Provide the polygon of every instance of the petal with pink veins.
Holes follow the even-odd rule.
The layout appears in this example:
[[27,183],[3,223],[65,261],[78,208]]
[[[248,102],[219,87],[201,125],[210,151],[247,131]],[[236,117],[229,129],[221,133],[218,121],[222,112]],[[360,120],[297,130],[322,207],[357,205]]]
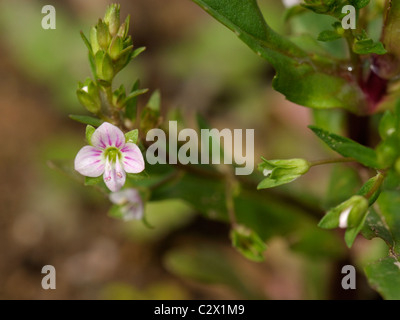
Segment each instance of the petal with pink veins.
[[102,157],[102,151],[94,147],[90,146],[86,146],[81,148],[75,158],[74,167],[76,171],[85,176],[90,177],[97,177],[101,175],[104,171],[105,166]]
[[108,147],[113,146],[117,148],[121,148],[125,143],[125,137],[122,131],[117,127],[109,123],[105,122],[100,126],[96,129],[91,138],[91,142],[93,146],[104,149]]
[[138,173],[144,170],[145,166],[144,159],[142,154],[139,148],[136,144],[130,143],[126,143],[124,147],[120,150],[122,154],[123,164],[124,170],[129,173]]
[[116,162],[115,163],[111,163],[107,157],[104,174],[103,178],[106,185],[112,192],[116,192],[120,190],[123,186],[125,183],[126,178],[126,174],[121,165],[120,161],[117,156]]

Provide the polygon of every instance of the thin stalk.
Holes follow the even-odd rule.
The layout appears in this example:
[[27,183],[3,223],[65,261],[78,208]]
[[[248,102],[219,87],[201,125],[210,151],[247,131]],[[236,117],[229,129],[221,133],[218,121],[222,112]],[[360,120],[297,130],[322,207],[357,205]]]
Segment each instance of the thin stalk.
[[315,166],[329,164],[340,163],[353,162],[357,162],[357,160],[353,158],[349,157],[344,157],[346,158],[335,158],[319,160],[310,162],[310,167],[314,167]]

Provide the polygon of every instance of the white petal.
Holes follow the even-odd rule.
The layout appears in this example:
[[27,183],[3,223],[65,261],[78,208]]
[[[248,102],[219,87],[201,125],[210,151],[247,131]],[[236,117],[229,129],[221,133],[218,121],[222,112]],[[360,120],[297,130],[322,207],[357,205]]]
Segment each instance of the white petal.
[[93,146],[104,149],[111,146],[115,147],[120,148],[125,144],[125,137],[122,131],[118,127],[106,122],[96,129],[91,138],[91,142]]
[[143,203],[141,202],[137,202],[137,203],[125,205],[121,210],[124,215],[123,214],[123,218],[125,221],[134,220],[140,220],[143,216],[144,212]]
[[351,206],[341,212],[339,219],[339,227],[342,228],[347,228],[348,224],[347,223],[349,214],[350,214],[352,207],[353,206]]
[[141,201],[141,198],[139,193],[136,189],[132,188],[128,188],[120,191],[111,193],[109,196],[110,201],[114,203],[120,205],[128,203],[135,203]]
[[264,169],[263,171],[263,175],[267,177],[269,177],[273,170]]
[[126,175],[124,171],[118,158],[117,156],[117,159],[115,163],[111,163],[107,157],[104,174],[103,178],[106,185],[112,192],[116,192],[120,190],[123,186],[125,183],[126,179]]
[[74,167],[76,171],[85,176],[92,177],[97,177],[101,175],[104,171],[104,162],[101,155],[102,151],[94,147],[90,146],[85,146],[79,151],[75,158]]
[[122,156],[123,154],[123,159],[122,159],[124,170],[129,173],[138,173],[144,170],[145,166],[144,159],[142,154],[138,146],[132,143],[126,143],[124,147],[121,150]]
[[301,0],[283,0],[283,3],[285,7],[291,7],[295,5],[300,4]]

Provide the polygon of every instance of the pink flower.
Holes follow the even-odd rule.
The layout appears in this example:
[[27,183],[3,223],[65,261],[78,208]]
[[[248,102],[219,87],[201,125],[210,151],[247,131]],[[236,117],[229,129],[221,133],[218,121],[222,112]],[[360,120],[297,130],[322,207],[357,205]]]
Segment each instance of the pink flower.
[[143,157],[140,150],[136,144],[132,143],[127,143],[123,133],[118,127],[106,122],[96,129],[91,137],[90,146],[84,146],[78,153],[75,159],[75,170],[81,174],[88,177],[97,177],[103,174],[104,181],[108,188],[113,192],[119,191],[125,183],[126,179],[126,173],[138,173],[144,170],[145,165]]
[[120,212],[123,214],[122,219],[126,221],[133,220],[139,220],[143,218],[144,212],[144,207],[143,202],[139,193],[136,189],[130,188],[116,192],[110,193],[109,198],[111,202],[120,206],[121,206]]

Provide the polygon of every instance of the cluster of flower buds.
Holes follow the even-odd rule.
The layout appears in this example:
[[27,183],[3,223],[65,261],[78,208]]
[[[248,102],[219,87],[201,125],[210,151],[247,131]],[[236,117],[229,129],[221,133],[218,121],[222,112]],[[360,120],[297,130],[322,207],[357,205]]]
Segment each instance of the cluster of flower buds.
[[[101,96],[101,90],[110,92],[112,81],[116,74],[120,71],[134,58],[142,52],[144,48],[134,49],[132,38],[128,35],[130,18],[129,15],[121,25],[120,20],[120,4],[113,4],[109,6],[103,19],[99,19],[98,23],[91,28],[89,39],[81,32],[81,36],[89,51],[89,59],[95,80],[87,79],[84,83],[80,83],[77,92],[78,99],[81,103],[88,111],[97,115],[102,111]],[[121,111],[131,99],[148,90],[135,90],[127,95],[123,85],[107,97],[112,106]]]
[[97,78],[108,82],[112,80],[116,73],[117,73],[128,64],[133,53],[133,45],[131,37],[128,33],[129,27],[129,15],[124,23],[120,25],[120,5],[114,4],[109,6],[103,20],[99,19],[97,25],[93,26],[90,32],[90,44],[92,57],[94,61]]

